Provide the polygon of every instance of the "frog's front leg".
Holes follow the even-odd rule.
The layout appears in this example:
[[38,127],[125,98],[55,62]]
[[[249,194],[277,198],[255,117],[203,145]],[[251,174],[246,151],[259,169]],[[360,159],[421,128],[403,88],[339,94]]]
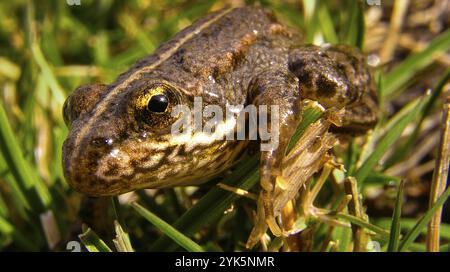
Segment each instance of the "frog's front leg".
[[[260,164],[260,174],[261,198],[258,204],[263,206],[258,208],[263,210],[266,223],[274,235],[281,236],[282,232],[276,221],[273,206],[274,194],[277,184],[277,178],[281,178],[282,170],[282,162],[291,137],[295,131],[301,118],[301,100],[299,90],[298,78],[289,71],[280,67],[279,69],[266,70],[253,79],[250,84],[249,100],[253,105],[258,106],[266,105],[268,114],[267,121],[267,127],[270,127],[271,135],[278,138],[272,146],[261,151]],[[273,123],[272,116],[278,113],[278,123]],[[273,113],[272,105],[278,105],[278,111]],[[261,124],[259,124],[259,133],[261,137]],[[274,133],[274,129],[278,129],[278,133]]]
[[318,101],[321,105],[327,109],[334,109],[338,110],[343,109],[340,125],[332,127],[333,132],[352,134],[361,134],[372,128],[377,123],[379,108],[377,98],[377,92],[364,56],[360,50],[346,45],[322,46],[309,45],[294,49],[290,52],[288,64],[289,70],[299,78],[300,84],[300,93],[303,98]]

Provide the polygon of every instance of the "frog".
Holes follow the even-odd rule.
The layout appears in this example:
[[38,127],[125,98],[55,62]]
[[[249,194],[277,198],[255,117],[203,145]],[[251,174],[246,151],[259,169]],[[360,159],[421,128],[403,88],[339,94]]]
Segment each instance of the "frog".
[[[249,140],[231,140],[216,138],[200,142],[194,135],[184,142],[174,141],[172,127],[180,116],[173,114],[177,106],[183,105],[193,109],[195,98],[201,97],[203,105],[217,105],[224,109],[230,105],[278,105],[278,122],[269,125],[278,128],[279,137],[276,148],[260,151],[259,159],[261,207],[264,211],[265,221],[272,233],[278,236],[281,232],[273,210],[274,191],[277,185],[277,179],[282,173],[282,161],[291,138],[302,118],[303,102],[308,99],[319,103],[324,109],[341,111],[340,121],[329,128],[334,133],[344,135],[361,135],[372,129],[377,122],[379,109],[376,87],[364,55],[360,50],[348,45],[319,45],[307,44],[300,32],[281,23],[271,10],[253,6],[224,9],[210,13],[179,32],[174,37],[157,48],[153,53],[139,60],[127,71],[120,74],[112,84],[97,83],[80,86],[66,99],[63,108],[64,119],[70,130],[62,149],[62,162],[65,178],[72,188],[85,195],[94,197],[113,196],[144,188],[158,189],[180,186],[198,186],[227,171],[238,162],[249,147]],[[237,127],[225,124],[222,134],[234,133]],[[206,123],[208,119],[204,118],[200,121]]]

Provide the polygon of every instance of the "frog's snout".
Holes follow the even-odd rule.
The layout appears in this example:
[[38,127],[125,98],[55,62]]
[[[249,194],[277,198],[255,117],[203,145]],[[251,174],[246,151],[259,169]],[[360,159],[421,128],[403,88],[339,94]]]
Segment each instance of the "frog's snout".
[[123,192],[127,189],[126,185],[132,174],[132,169],[130,166],[130,155],[125,151],[120,149],[119,139],[112,133],[95,133],[86,136],[81,140],[81,144],[76,144],[74,139],[77,137],[69,137],[63,145],[63,168],[66,179],[72,188],[81,193],[91,196],[96,196],[115,195]]

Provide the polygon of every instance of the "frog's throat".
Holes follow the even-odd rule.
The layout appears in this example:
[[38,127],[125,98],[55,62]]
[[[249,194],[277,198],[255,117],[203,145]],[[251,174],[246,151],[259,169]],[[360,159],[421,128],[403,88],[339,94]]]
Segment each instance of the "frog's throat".
[[[95,124],[99,117],[107,108],[107,106],[115,97],[135,80],[140,78],[141,75],[149,72],[158,66],[166,60],[184,44],[190,40],[231,11],[233,9],[227,9],[220,11],[209,20],[200,25],[195,29],[179,39],[179,41],[158,56],[158,61],[143,67],[134,73],[128,78],[122,82],[109,92],[102,101],[98,103],[94,110],[94,115],[90,118],[86,124],[82,126],[76,135],[73,146],[78,147],[83,139],[90,130],[94,123]],[[80,149],[76,152],[72,152],[71,161],[79,155]]]

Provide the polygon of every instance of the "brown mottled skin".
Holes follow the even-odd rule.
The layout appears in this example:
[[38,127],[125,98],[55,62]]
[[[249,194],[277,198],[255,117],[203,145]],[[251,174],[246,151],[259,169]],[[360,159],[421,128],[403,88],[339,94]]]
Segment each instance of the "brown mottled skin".
[[[261,185],[268,224],[273,227],[271,200],[276,178],[281,172],[281,163],[287,145],[301,117],[301,101],[307,98],[317,101],[326,108],[346,109],[342,126],[334,129],[343,132],[364,132],[376,123],[378,109],[376,95],[363,55],[356,49],[345,46],[321,47],[303,44],[300,35],[280,24],[271,12],[260,8],[246,7],[212,13],[180,32],[171,40],[161,45],[153,54],[142,59],[110,85],[99,84],[80,87],[67,99],[64,109],[65,119],[71,129],[63,148],[63,165],[66,179],[77,191],[92,196],[116,195],[140,188],[157,188],[197,184],[204,182],[228,168],[238,159],[247,146],[248,141],[220,141],[188,147],[170,142],[170,127],[176,119],[169,115],[175,104],[185,104],[192,107],[195,96],[203,97],[203,105],[213,104],[224,108],[228,104],[280,105],[280,141],[277,150],[261,152]],[[162,93],[170,101],[165,113],[155,113],[145,108],[146,98]]]

